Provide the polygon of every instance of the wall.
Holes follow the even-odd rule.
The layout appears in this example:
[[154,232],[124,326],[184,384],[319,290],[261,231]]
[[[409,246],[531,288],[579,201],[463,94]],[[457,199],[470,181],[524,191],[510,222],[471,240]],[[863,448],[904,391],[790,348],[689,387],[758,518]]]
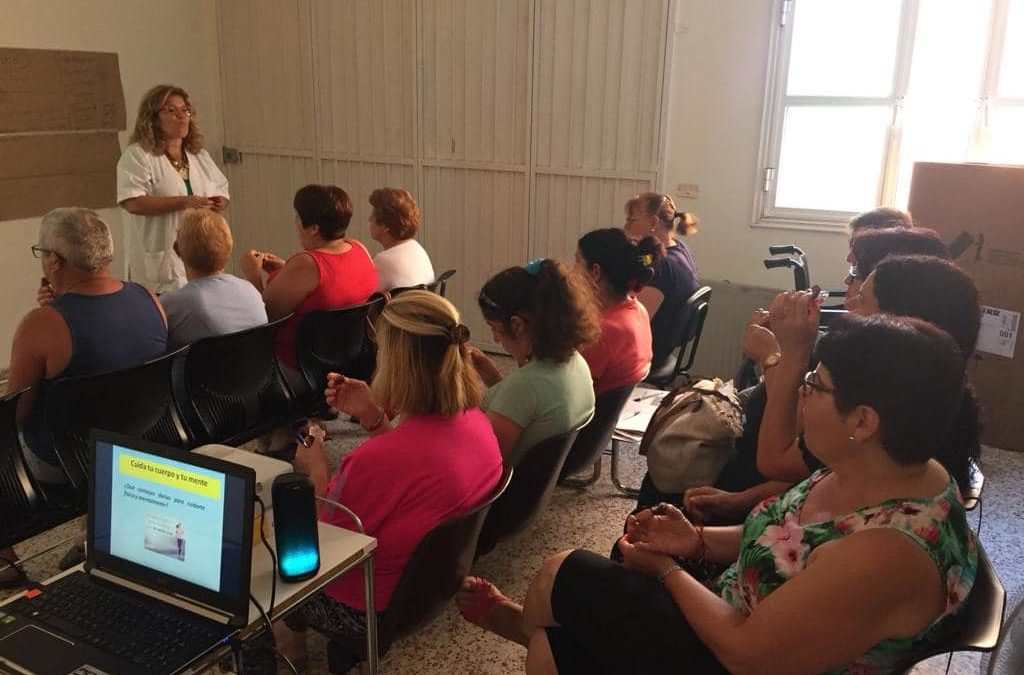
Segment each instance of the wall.
[[[0,46],[112,52],[118,52],[128,115],[128,127],[133,126],[137,107],[143,93],[156,83],[171,82],[188,89],[200,114],[209,150],[218,158],[223,138],[215,4],[209,0],[178,0],[174,3],[152,0],[3,0],[0,27]],[[9,362],[11,336],[22,316],[35,305],[34,299],[40,276],[39,262],[30,255],[29,247],[37,242],[38,218],[0,222],[0,288],[4,289],[0,303],[0,368]],[[100,212],[114,233],[116,258],[114,273],[119,276],[123,272],[122,225],[118,208]],[[122,148],[126,145],[128,135],[127,131],[121,135]]]
[[674,37],[671,42],[666,136],[662,190],[673,195],[678,183],[693,183],[701,187],[698,200],[678,199],[679,208],[696,212],[703,224],[698,234],[687,242],[695,253],[702,279],[729,280],[741,285],[780,288],[791,287],[792,275],[780,270],[766,271],[761,263],[769,244],[796,243],[807,252],[814,282],[837,288],[845,275],[846,236],[840,233],[752,227],[755,192],[759,183],[758,153],[769,39],[775,3],[771,0],[675,0]]
[[679,182],[699,185],[698,199],[676,199],[679,209],[696,212],[702,223],[699,233],[686,241],[696,256],[702,282],[713,287],[712,303],[693,372],[730,378],[741,360],[740,341],[749,311],[770,301],[774,289],[792,288],[793,277],[787,270],[765,270],[762,263],[769,244],[794,243],[806,251],[813,281],[827,287],[840,287],[846,272],[847,239],[844,233],[752,227],[755,193],[761,177],[758,159],[770,32],[776,9],[774,0],[676,0],[669,49],[666,125],[661,191],[674,195]]

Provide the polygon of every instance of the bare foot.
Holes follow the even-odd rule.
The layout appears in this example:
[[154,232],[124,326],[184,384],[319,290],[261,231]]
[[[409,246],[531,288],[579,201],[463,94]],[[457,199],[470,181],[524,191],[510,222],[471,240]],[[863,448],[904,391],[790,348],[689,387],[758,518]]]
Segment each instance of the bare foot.
[[461,588],[456,592],[455,601],[460,612],[467,621],[507,639],[518,643],[524,646],[528,646],[529,638],[523,630],[523,607],[502,594],[490,581],[477,577],[466,577]]

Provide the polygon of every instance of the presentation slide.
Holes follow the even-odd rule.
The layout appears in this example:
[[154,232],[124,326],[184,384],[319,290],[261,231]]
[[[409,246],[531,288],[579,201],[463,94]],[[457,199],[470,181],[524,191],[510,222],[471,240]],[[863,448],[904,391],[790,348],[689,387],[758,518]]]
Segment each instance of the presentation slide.
[[217,472],[132,450],[115,445],[113,449],[111,509],[111,554],[171,575],[214,591],[220,591],[224,511],[224,475]]

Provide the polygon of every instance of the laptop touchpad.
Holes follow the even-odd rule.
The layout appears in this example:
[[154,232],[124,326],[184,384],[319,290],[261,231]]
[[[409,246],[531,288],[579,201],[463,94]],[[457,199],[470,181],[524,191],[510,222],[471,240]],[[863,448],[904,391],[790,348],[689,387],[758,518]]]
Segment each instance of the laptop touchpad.
[[75,645],[69,641],[30,624],[0,640],[0,658],[7,660],[30,672],[46,675],[66,675],[83,664],[83,658],[80,653],[76,655]]

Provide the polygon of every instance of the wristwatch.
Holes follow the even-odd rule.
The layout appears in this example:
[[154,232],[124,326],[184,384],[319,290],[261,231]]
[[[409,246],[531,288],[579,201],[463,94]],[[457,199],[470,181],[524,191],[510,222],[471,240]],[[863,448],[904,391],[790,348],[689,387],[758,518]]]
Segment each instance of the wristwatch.
[[782,353],[777,351],[776,351],[765,358],[761,365],[763,371],[764,371],[779,364],[782,359]]

